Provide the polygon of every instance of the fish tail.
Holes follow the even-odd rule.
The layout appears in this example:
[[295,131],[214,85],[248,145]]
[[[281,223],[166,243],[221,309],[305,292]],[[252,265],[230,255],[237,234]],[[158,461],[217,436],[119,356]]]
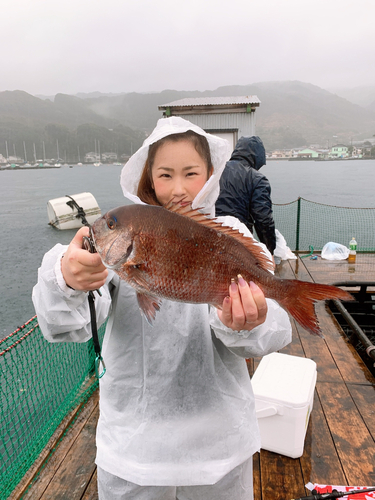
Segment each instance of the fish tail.
[[302,325],[306,330],[315,335],[322,336],[314,306],[317,301],[325,300],[338,299],[345,301],[350,301],[354,300],[353,296],[347,292],[337,287],[329,285],[310,283],[297,280],[283,280],[284,284],[283,291],[284,295],[283,299],[279,300],[280,305],[286,309],[298,323]]

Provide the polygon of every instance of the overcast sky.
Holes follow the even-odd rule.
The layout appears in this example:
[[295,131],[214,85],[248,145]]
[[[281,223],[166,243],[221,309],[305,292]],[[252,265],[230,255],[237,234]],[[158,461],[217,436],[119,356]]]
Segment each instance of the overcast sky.
[[375,85],[375,0],[135,0],[1,0],[0,48],[0,91],[21,89],[31,94],[53,95],[57,93],[74,94],[80,92],[147,92],[167,89],[186,90],[213,90],[222,85],[244,85],[264,81],[297,80],[315,84],[326,89]]

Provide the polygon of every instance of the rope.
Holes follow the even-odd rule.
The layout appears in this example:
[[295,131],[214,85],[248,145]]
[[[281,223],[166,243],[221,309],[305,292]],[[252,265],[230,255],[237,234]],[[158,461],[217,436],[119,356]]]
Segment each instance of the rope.
[[309,247],[310,253],[299,257],[302,258],[300,259],[306,258],[313,255],[314,249],[315,248],[311,245],[309,245]]
[[84,225],[90,227],[90,225],[87,220],[86,218],[86,214],[83,208],[79,206],[75,200],[70,196],[68,195],[64,195],[72,200],[65,203],[73,209],[73,205],[76,208],[78,213],[77,214],[75,217],[77,218],[81,218],[83,226]]

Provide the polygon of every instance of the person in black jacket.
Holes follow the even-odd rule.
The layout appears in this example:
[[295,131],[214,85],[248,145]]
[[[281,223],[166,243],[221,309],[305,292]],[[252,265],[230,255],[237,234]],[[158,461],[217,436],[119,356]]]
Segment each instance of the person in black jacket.
[[220,180],[220,193],[215,205],[216,211],[216,216],[229,215],[236,217],[249,228],[251,232],[255,229],[260,241],[266,245],[272,255],[276,247],[276,241],[275,226],[273,218],[270,182],[259,170],[266,162],[264,145],[258,136],[251,137],[241,137],[238,141],[230,159],[227,163]]

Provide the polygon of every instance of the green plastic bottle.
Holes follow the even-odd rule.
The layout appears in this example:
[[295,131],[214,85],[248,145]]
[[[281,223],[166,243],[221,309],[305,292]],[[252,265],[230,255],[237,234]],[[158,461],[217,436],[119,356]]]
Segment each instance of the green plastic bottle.
[[349,251],[348,262],[350,263],[354,263],[356,260],[356,255],[357,243],[354,237],[353,237],[349,243]]

